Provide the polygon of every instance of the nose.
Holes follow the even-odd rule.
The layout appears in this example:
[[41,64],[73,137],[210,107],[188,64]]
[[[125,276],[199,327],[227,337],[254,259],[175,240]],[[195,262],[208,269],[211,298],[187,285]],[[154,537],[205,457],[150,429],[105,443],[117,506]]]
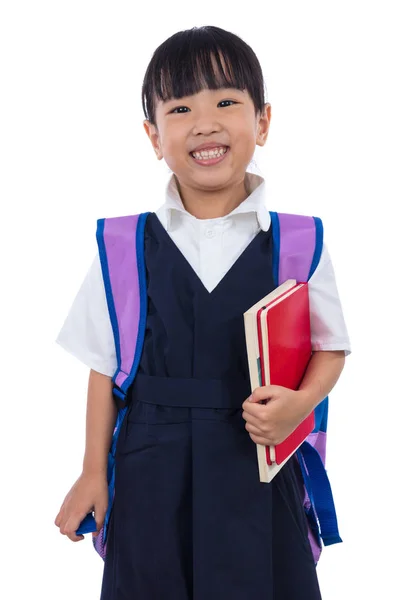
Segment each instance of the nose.
[[223,129],[219,122],[212,118],[205,116],[196,120],[196,124],[193,127],[193,135],[195,136],[200,134],[205,135],[209,135],[214,133],[218,133]]

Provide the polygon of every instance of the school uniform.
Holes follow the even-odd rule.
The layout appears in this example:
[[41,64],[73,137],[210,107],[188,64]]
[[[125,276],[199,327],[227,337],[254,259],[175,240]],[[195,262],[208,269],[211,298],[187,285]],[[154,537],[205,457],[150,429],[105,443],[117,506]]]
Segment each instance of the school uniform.
[[[272,239],[263,178],[247,172],[248,198],[227,217],[201,221],[188,214],[181,203],[174,175],[168,181],[165,205],[147,217],[144,242],[148,300],[148,311],[144,344],[138,372],[128,392],[129,408],[117,443],[114,505],[110,521],[101,600],[139,599],[144,600],[246,600],[251,597],[267,600],[318,600],[320,596],[314,563],[308,540],[296,459],[291,459],[269,485],[259,483],[256,447],[245,428],[241,405],[251,392],[242,313],[275,287],[272,274]],[[95,259],[56,341],[93,369],[112,376],[116,368],[115,350],[102,281]],[[319,266],[309,282],[313,349],[351,351],[328,253],[325,245]]]

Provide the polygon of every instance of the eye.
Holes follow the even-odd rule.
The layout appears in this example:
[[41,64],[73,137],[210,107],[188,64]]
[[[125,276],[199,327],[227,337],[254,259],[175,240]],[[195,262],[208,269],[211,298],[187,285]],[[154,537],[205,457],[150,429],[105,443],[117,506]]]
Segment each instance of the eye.
[[[183,106],[179,106],[177,107],[171,111],[171,114],[179,114],[179,113],[175,111],[180,111],[180,109],[186,109],[189,107]],[[239,104],[237,102],[230,100],[222,100],[224,101],[220,101],[219,104],[228,103],[232,103],[230,104],[228,104],[228,106],[232,104]]]
[[171,111],[171,115],[172,114],[174,113],[179,114],[175,112],[181,109],[188,108],[184,106],[180,106],[178,107],[177,107]]
[[220,104],[225,103],[237,104],[237,102],[230,100],[223,100],[225,101],[221,101]]

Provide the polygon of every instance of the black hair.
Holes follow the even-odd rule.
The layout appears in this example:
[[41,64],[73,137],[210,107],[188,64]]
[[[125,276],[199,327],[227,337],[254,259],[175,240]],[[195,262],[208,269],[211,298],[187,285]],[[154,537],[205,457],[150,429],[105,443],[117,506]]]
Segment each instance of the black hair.
[[253,101],[256,113],[262,113],[264,108],[264,81],[261,67],[257,57],[251,47],[235,34],[214,26],[202,26],[178,32],[163,42],[155,51],[145,73],[142,89],[142,105],[146,119],[155,125],[155,116],[156,98],[164,102],[174,98],[179,98],[195,94],[206,88],[212,90],[230,87],[242,90],[247,90]]

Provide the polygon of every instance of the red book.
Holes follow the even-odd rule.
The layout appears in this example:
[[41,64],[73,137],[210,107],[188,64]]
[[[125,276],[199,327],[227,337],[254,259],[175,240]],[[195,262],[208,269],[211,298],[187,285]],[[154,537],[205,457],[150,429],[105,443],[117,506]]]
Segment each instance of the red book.
[[[308,283],[296,284],[295,280],[288,280],[244,313],[246,340],[252,390],[263,385],[278,385],[296,390],[300,385],[311,357],[311,340]],[[257,452],[259,465],[260,481],[270,481],[311,432],[314,428],[314,414],[313,412],[278,446],[265,446],[257,444]]]

